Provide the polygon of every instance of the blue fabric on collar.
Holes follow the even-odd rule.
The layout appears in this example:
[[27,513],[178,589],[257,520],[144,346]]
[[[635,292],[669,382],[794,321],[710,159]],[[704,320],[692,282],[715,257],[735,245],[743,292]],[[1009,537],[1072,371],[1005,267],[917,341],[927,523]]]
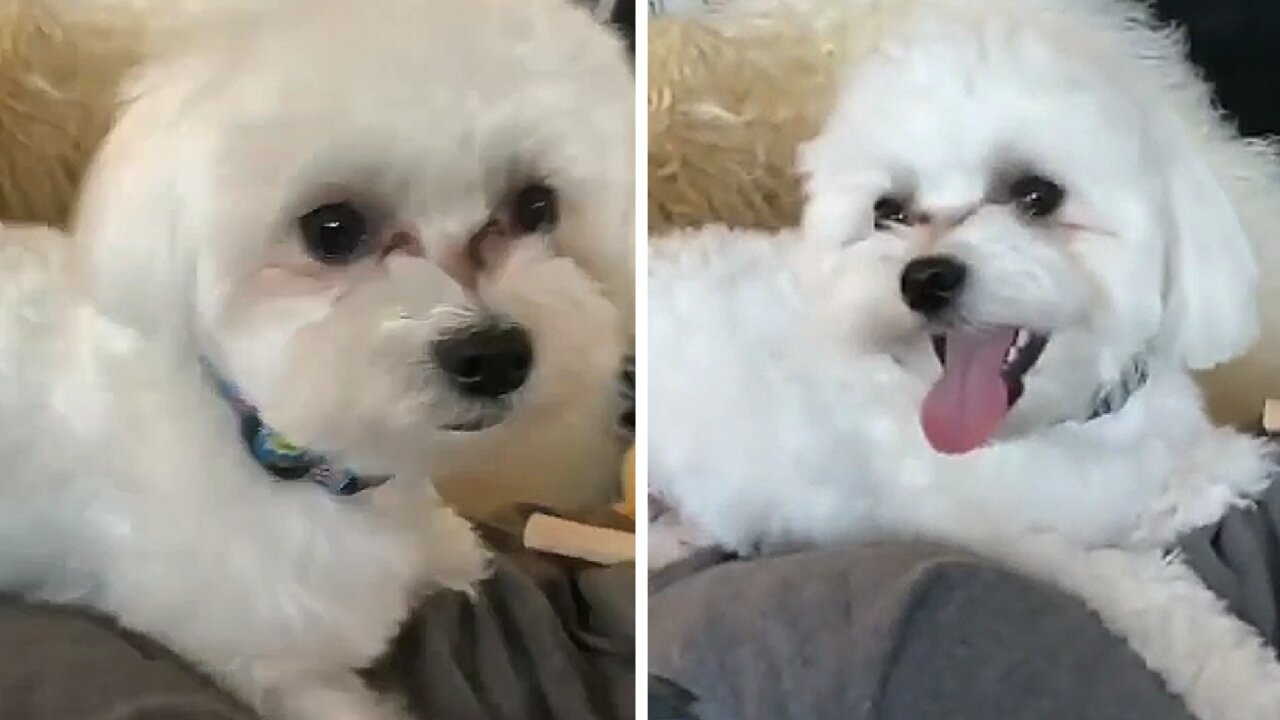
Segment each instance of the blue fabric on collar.
[[214,382],[221,397],[229,404],[239,417],[241,436],[251,456],[266,470],[279,479],[285,481],[307,481],[322,486],[334,495],[350,496],[380,485],[391,479],[392,475],[360,475],[349,469],[335,465],[326,457],[293,443],[263,421],[256,407],[248,401],[238,387],[225,378],[206,358],[200,358],[204,369]]

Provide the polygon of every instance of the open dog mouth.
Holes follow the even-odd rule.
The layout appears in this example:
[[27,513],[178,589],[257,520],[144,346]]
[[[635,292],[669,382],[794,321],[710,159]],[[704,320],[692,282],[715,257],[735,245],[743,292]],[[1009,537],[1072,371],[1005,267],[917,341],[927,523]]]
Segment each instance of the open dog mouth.
[[1049,337],[1022,327],[957,328],[933,337],[934,348],[943,366],[942,375],[930,390],[922,406],[921,423],[926,437],[935,450],[948,454],[962,454],[977,448],[989,440],[1005,417],[1023,394],[1025,376],[1038,362],[1048,343]]
[[442,426],[443,430],[452,432],[467,433],[479,432],[493,427],[501,422],[501,418],[482,418],[484,417],[456,423],[450,423]]

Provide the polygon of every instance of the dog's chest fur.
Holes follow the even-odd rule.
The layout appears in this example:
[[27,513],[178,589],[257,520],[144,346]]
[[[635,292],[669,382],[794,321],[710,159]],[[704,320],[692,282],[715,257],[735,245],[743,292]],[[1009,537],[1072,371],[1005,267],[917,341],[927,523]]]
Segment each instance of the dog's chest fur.
[[994,529],[1004,534],[1050,529],[1082,544],[1163,545],[1190,528],[1209,521],[1266,485],[1268,465],[1258,441],[1210,425],[1200,408],[1198,391],[1187,374],[1160,369],[1120,413],[1085,423],[1066,423],[962,456],[942,456],[928,448],[919,430],[918,409],[926,387],[885,354],[851,352],[833,327],[826,335],[810,319],[802,287],[786,267],[793,254],[736,238],[653,260],[650,298],[651,340],[665,349],[651,358],[651,482],[654,490],[714,541],[745,553],[764,545],[858,540],[880,536],[925,535],[961,542]]
[[280,483],[245,453],[234,414],[215,394],[195,364],[156,354],[146,342],[92,312],[71,289],[59,248],[36,251],[19,243],[0,251],[0,273],[7,296],[0,301],[0,365],[6,377],[0,392],[0,455],[6,460],[0,493],[0,586],[38,598],[91,604],[207,663],[277,655],[313,659],[317,666],[359,667],[379,654],[420,593],[439,586],[465,588],[484,574],[485,554],[464,522],[441,504],[426,478],[397,477],[386,486],[351,498],[339,498],[307,483]]

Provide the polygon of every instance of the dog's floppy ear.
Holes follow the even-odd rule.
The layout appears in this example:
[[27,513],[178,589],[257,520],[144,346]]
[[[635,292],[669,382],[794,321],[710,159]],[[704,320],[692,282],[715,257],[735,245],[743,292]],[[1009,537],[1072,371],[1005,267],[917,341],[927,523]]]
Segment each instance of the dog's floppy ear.
[[845,160],[838,155],[838,136],[825,131],[797,149],[796,168],[803,185],[804,204],[800,222],[802,237],[818,246],[839,247],[863,238],[871,229],[870,207],[863,207],[853,199],[860,195],[856,179],[843,173]]
[[1161,129],[1160,151],[1164,157],[1167,219],[1166,232],[1171,234],[1166,265],[1166,309],[1164,333],[1173,351],[1190,370],[1206,369],[1239,356],[1249,349],[1258,336],[1257,271],[1252,244],[1240,211],[1224,177],[1210,163],[1211,152],[1230,164],[1231,156],[1247,156],[1252,151],[1240,139],[1217,125],[1218,119],[1212,117],[1203,137],[1197,138],[1184,119],[1169,116]]
[[89,291],[97,307],[113,319],[147,334],[176,331],[189,325],[190,286],[194,275],[192,252],[183,242],[180,223],[184,180],[181,173],[191,162],[195,147],[173,127],[182,103],[188,99],[190,85],[172,80],[184,69],[174,65],[161,65],[139,72],[128,82],[117,119],[85,176],[72,230],[86,260],[85,274]]
[[71,229],[89,263],[85,273],[94,302],[106,315],[143,333],[189,335],[193,326],[194,285],[197,281],[196,248],[186,235],[184,204],[208,195],[208,178],[201,175],[211,167],[214,154],[208,134],[182,123],[200,113],[192,108],[214,84],[221,62],[237,57],[246,30],[255,26],[247,21],[279,4],[272,0],[204,4],[199,7],[156,8],[148,17],[148,27],[154,29],[144,44],[145,59],[122,84],[117,118],[85,176]]

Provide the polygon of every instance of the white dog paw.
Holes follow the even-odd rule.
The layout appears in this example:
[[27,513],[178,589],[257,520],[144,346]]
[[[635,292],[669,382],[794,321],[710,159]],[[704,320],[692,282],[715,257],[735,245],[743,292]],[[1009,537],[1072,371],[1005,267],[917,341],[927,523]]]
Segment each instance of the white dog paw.
[[650,522],[648,538],[648,566],[651,573],[692,556],[698,551],[714,545],[693,527],[682,521],[675,511],[668,511],[657,516]]
[[426,539],[431,566],[428,570],[428,575],[437,587],[462,591],[469,595],[474,595],[477,584],[492,574],[491,553],[481,542],[472,525],[452,510],[442,507],[432,519],[433,529]]

